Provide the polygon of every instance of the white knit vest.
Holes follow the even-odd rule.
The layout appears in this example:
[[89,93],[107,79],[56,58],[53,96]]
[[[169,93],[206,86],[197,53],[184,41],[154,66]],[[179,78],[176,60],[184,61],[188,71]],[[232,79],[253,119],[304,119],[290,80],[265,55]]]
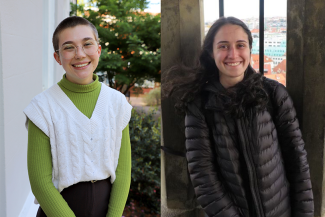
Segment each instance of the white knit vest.
[[117,167],[119,154],[121,145],[122,131],[127,125],[130,119],[132,107],[127,101],[123,94],[102,84],[100,93],[94,110],[91,118],[86,117],[73,103],[56,83],[52,87],[33,98],[29,105],[25,108],[24,112],[27,117],[27,124],[29,119],[50,138],[53,169],[52,174],[52,182],[60,193],[63,189],[79,182],[94,180],[102,180],[111,177],[112,184],[116,177],[115,171]]

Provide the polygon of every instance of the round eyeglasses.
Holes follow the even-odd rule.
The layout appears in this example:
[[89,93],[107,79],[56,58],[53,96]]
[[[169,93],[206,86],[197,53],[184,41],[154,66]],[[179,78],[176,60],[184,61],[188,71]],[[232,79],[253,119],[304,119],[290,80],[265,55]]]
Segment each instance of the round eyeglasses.
[[[64,44],[59,50],[55,50],[57,51],[61,54],[64,59],[70,59],[74,58],[77,52],[77,50],[79,46],[76,46],[72,44]],[[88,40],[83,44],[82,49],[86,55],[93,55],[98,51],[99,47],[98,43],[94,40]]]

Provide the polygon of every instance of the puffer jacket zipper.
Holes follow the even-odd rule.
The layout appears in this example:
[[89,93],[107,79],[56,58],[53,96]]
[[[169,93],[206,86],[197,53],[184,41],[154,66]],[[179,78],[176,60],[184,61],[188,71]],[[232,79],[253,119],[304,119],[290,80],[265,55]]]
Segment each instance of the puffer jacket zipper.
[[[251,138],[255,138],[253,134],[252,136],[251,124],[253,124],[253,116],[251,112],[250,112],[248,117],[241,119],[237,119],[237,125],[239,134],[244,157],[248,172],[249,181],[250,189],[252,193],[252,197],[254,201],[255,204],[257,217],[265,217],[262,205],[262,202],[259,193],[255,167],[252,154],[253,154],[253,148],[252,146],[256,144],[251,144],[254,140]],[[249,119],[250,121],[247,120]]]

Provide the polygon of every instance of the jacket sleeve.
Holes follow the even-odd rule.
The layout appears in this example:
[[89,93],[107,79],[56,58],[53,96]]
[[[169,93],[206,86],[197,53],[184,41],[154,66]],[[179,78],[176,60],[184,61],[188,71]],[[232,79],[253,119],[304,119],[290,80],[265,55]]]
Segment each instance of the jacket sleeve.
[[297,217],[314,217],[314,205],[312,187],[310,177],[309,165],[307,159],[307,154],[304,146],[305,146],[296,116],[296,112],[291,99],[286,89],[283,85],[279,84],[274,91],[273,104],[275,108],[275,122],[277,130],[279,142],[281,149],[287,178],[290,184],[290,192],[292,216]]
[[188,167],[191,181],[194,188],[198,203],[200,204],[209,217],[232,217],[241,216],[237,208],[227,193],[223,185],[219,179],[216,165],[215,152],[210,141],[209,130],[204,116],[200,110],[198,105],[194,103],[190,105],[189,104],[185,118],[185,129],[186,143]]

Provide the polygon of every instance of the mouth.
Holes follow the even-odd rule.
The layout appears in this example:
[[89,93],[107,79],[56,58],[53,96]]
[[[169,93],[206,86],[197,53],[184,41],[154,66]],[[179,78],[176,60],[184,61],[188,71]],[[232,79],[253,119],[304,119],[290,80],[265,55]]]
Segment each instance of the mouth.
[[73,67],[78,69],[82,69],[88,66],[91,62],[87,62],[89,63],[77,64],[79,65],[76,64],[72,65]]
[[226,65],[233,66],[237,66],[242,62],[230,62],[232,63],[229,62],[227,63],[224,64]]

